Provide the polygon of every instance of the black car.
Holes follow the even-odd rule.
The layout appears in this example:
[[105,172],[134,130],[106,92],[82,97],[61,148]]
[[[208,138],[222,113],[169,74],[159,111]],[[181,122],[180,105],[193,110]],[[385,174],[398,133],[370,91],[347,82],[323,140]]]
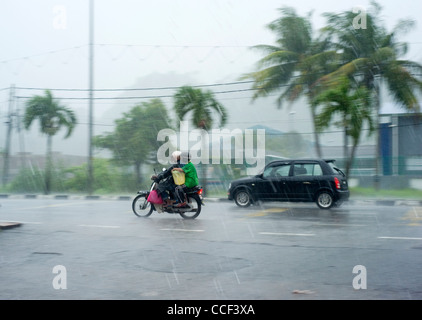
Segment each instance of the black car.
[[288,160],[278,160],[268,163],[258,175],[251,177],[240,178],[231,182],[229,186],[228,195],[228,200],[234,200],[239,207],[247,207],[258,201],[280,201],[303,202],[316,202],[319,208],[324,209],[328,209],[334,206],[338,206],[343,202],[349,200],[349,192],[347,179],[344,173],[340,169],[335,166],[335,160],[315,159],[290,159]]

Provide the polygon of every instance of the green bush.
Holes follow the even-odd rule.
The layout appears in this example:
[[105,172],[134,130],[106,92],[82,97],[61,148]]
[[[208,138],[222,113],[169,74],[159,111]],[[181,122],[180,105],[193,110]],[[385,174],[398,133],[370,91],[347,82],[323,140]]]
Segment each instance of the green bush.
[[[128,192],[132,193],[140,189],[150,187],[145,185],[139,186],[133,173],[126,171],[121,167],[115,165],[110,161],[106,159],[94,159],[93,163],[94,181],[94,193],[105,194],[109,193]],[[86,193],[88,177],[87,172],[87,164],[82,165],[68,168],[57,166],[52,169],[51,193],[57,193],[67,192],[72,193]],[[44,170],[33,168],[26,168],[21,170],[15,178],[4,187],[0,188],[3,192],[20,193],[44,193],[45,174]]]

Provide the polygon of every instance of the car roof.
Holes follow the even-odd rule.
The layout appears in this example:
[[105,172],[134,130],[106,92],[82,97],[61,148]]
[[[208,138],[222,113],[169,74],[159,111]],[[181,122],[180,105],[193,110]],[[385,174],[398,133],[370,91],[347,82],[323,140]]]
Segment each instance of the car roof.
[[295,162],[297,161],[302,162],[310,161],[315,162],[320,162],[333,163],[337,160],[333,159],[329,159],[313,158],[296,158],[294,159],[275,160],[274,160],[268,163],[267,165],[279,164],[283,164]]

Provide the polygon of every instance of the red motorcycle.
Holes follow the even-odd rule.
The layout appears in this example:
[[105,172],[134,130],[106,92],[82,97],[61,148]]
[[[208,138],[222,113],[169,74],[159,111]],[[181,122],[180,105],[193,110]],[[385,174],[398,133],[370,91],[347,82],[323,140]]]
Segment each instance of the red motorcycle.
[[[155,211],[161,213],[163,212],[173,214],[178,214],[185,219],[195,219],[200,214],[203,204],[204,206],[202,194],[203,190],[199,185],[192,188],[183,188],[184,195],[186,196],[186,205],[182,207],[177,207],[177,203],[170,206],[165,206],[159,203],[152,203],[147,199],[151,199],[150,194],[157,191],[156,190],[158,183],[154,180],[151,185],[150,190],[146,191],[138,191],[137,196],[133,199],[132,206],[134,214],[139,217],[148,217]],[[169,195],[169,199],[176,201],[171,193]]]

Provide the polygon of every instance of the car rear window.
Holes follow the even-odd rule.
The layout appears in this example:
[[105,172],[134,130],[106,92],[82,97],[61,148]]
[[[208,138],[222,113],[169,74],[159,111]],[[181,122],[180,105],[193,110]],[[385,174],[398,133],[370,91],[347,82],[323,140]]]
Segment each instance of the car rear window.
[[345,176],[344,172],[342,170],[335,166],[335,163],[330,161],[329,163],[327,160],[327,162],[331,168],[334,173],[341,174],[343,176]]

